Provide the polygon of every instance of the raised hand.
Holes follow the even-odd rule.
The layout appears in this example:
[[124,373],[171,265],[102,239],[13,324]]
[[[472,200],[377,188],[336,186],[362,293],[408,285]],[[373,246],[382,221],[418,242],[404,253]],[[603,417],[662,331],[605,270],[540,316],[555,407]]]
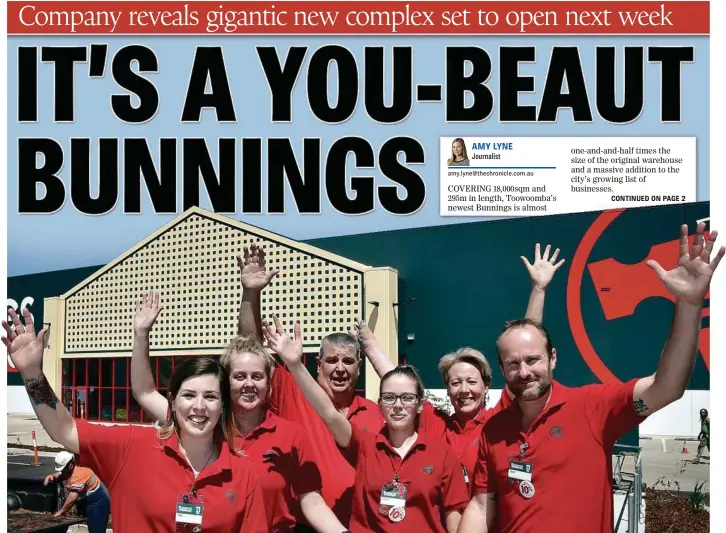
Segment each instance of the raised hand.
[[287,365],[294,365],[301,361],[303,353],[303,347],[301,331],[299,323],[295,323],[294,328],[294,335],[292,339],[287,335],[281,323],[276,315],[274,315],[275,329],[266,321],[263,322],[263,333],[272,349],[283,361]]
[[540,245],[538,242],[535,247],[535,255],[533,264],[530,264],[527,258],[520,256],[527,269],[531,279],[533,287],[541,289],[545,289],[551,281],[556,271],[565,263],[565,258],[556,263],[560,251],[558,247],[550,257],[551,246],[548,243],[543,254],[540,253]]
[[248,250],[247,246],[243,248],[244,257],[237,256],[237,260],[240,271],[240,279],[244,290],[262,291],[278,273],[280,270],[267,270],[265,262],[265,254],[263,249],[255,244],[252,244]]
[[669,291],[675,296],[675,300],[701,306],[708,291],[712,277],[720,261],[726,252],[726,247],[721,247],[714,258],[710,261],[710,255],[713,250],[718,234],[717,230],[710,232],[709,238],[704,242],[705,222],[698,225],[692,249],[689,253],[688,228],[685,224],[681,226],[679,251],[680,257],[677,266],[668,272],[656,260],[650,260],[646,263],[654,270]]
[[23,308],[25,326],[13,309],[7,309],[15,330],[5,321],[1,322],[7,336],[2,336],[2,341],[7,348],[11,359],[16,368],[21,374],[28,370],[41,370],[44,346],[43,341],[48,328],[43,328],[36,336],[33,320],[28,308]]
[[390,358],[377,339],[365,320],[358,320],[355,325],[355,329],[348,333],[357,338],[359,342],[362,356],[364,355],[372,364],[375,371],[378,376],[383,376],[395,367],[395,363]]
[[382,350],[378,341],[369,327],[366,321],[362,320],[357,320],[353,330],[351,330],[347,333],[357,338],[360,344],[362,352],[367,355],[372,351],[377,350]]
[[148,295],[144,295],[140,303],[140,307],[134,318],[133,326],[135,334],[139,335],[148,334],[151,330],[160,312],[164,308],[160,306],[160,294],[152,291]]

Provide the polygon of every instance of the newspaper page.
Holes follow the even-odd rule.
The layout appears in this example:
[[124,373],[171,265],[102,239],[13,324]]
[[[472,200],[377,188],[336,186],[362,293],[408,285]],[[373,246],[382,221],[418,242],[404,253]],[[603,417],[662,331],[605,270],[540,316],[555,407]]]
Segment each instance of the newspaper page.
[[[392,364],[409,363],[418,368],[429,402],[455,416],[456,401],[438,369],[439,359],[465,346],[485,356],[493,374],[483,402],[492,408],[506,392],[507,379],[497,355],[496,339],[508,320],[524,317],[538,289],[545,298],[535,312],[550,333],[557,352],[556,381],[571,387],[624,383],[659,372],[678,297],[658,273],[680,268],[683,250],[680,229],[685,223],[689,246],[723,228],[724,190],[714,175],[722,171],[717,100],[721,73],[717,4],[706,1],[175,1],[7,1],[6,279],[9,332],[15,329],[13,315],[48,328],[43,355],[43,374],[73,417],[97,422],[150,424],[153,420],[133,395],[130,382],[134,316],[145,295],[159,293],[163,308],[150,337],[152,373],[158,389],[166,394],[172,372],[185,357],[218,357],[236,334],[244,284],[240,271],[252,249],[267,277],[259,304],[264,321],[277,316],[286,329],[299,322],[307,367],[314,373],[322,339],[366,321]],[[702,432],[701,409],[711,409],[711,332],[724,343],[724,303],[711,306],[711,290],[704,297],[692,374],[680,398],[644,420],[626,444],[663,454],[671,461],[696,458]],[[8,445],[33,447],[30,430],[12,418],[34,415],[21,373],[9,354],[7,365]],[[378,403],[380,379],[370,359],[362,363],[355,387],[359,395]],[[684,490],[711,475],[705,461],[681,476]],[[638,527],[662,527],[645,511]],[[713,291],[723,292],[725,272],[714,275]],[[614,527],[631,532],[627,512]]]

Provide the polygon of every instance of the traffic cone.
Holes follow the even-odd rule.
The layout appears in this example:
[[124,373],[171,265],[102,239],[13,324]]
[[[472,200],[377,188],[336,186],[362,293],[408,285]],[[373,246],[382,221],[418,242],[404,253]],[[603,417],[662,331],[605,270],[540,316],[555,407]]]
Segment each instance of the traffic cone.
[[35,431],[32,431],[32,438],[34,450],[34,459],[33,466],[38,466],[40,465],[38,453],[38,448],[36,439],[36,435]]
[[684,454],[689,454],[688,448],[686,446],[686,442],[684,439],[683,444],[683,445],[681,453]]

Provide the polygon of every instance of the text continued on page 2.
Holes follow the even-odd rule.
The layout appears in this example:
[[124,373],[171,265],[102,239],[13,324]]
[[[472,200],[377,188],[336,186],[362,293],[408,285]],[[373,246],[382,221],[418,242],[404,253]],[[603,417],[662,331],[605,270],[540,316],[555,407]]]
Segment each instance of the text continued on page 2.
[[590,211],[619,208],[696,202],[696,137],[503,137],[489,136],[461,138],[445,137],[440,138],[440,216],[527,216]]

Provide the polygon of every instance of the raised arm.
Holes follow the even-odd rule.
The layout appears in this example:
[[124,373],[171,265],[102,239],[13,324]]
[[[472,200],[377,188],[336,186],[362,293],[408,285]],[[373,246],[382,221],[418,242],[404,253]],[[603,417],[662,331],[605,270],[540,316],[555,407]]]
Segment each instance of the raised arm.
[[48,328],[44,328],[36,335],[33,320],[29,310],[24,308],[23,313],[25,326],[13,309],[8,309],[9,316],[14,326],[14,330],[5,320],[1,322],[7,336],[3,336],[2,340],[6,347],[12,361],[22,378],[33,408],[41,424],[52,440],[60,444],[72,453],[79,454],[79,440],[75,421],[62,403],[58,399],[42,370],[42,362],[45,336]]
[[261,341],[263,337],[261,311],[261,293],[279,271],[266,269],[264,250],[253,243],[249,249],[244,246],[243,257],[237,256],[237,260],[240,271],[240,279],[243,291],[238,318],[238,334],[247,337],[255,337]]
[[361,348],[362,353],[369,359],[378,377],[382,377],[395,367],[381,346],[366,322],[363,320],[358,320],[355,326],[355,331],[349,331],[350,334],[358,338]]
[[131,385],[133,396],[142,408],[156,420],[165,421],[167,417],[168,402],[164,396],[156,390],[153,373],[150,366],[149,345],[149,338],[151,330],[162,308],[159,301],[160,294],[152,292],[142,298],[140,309],[135,316],[133,325],[134,333],[134,338],[131,362]]
[[712,231],[704,246],[705,223],[699,223],[692,249],[689,254],[688,229],[687,225],[681,225],[680,244],[680,256],[677,266],[668,272],[656,261],[650,260],[647,264],[654,270],[670,292],[675,298],[675,309],[670,334],[661,355],[656,373],[637,382],[633,394],[634,406],[637,412],[644,416],[651,414],[682,397],[691,378],[698,349],[698,340],[700,332],[701,314],[704,299],[709,290],[711,279],[720,261],[726,252],[726,248],[722,247],[711,262],[710,258],[717,236],[717,231]]
[[543,254],[540,254],[540,245],[538,242],[535,247],[535,252],[534,261],[531,265],[526,257],[520,256],[527,269],[532,283],[532,287],[529,299],[525,317],[529,319],[535,320],[541,323],[543,319],[545,296],[545,292],[555,273],[565,262],[565,258],[555,263],[560,251],[558,247],[550,257],[551,246],[548,243]]
[[294,327],[294,338],[292,339],[286,334],[277,316],[274,316],[275,328],[271,327],[267,322],[263,322],[263,332],[271,347],[283,361],[308,401],[316,412],[322,419],[340,447],[347,448],[350,443],[352,432],[350,423],[345,416],[338,411],[329,397],[310,374],[302,361],[303,347],[300,326],[297,322]]

